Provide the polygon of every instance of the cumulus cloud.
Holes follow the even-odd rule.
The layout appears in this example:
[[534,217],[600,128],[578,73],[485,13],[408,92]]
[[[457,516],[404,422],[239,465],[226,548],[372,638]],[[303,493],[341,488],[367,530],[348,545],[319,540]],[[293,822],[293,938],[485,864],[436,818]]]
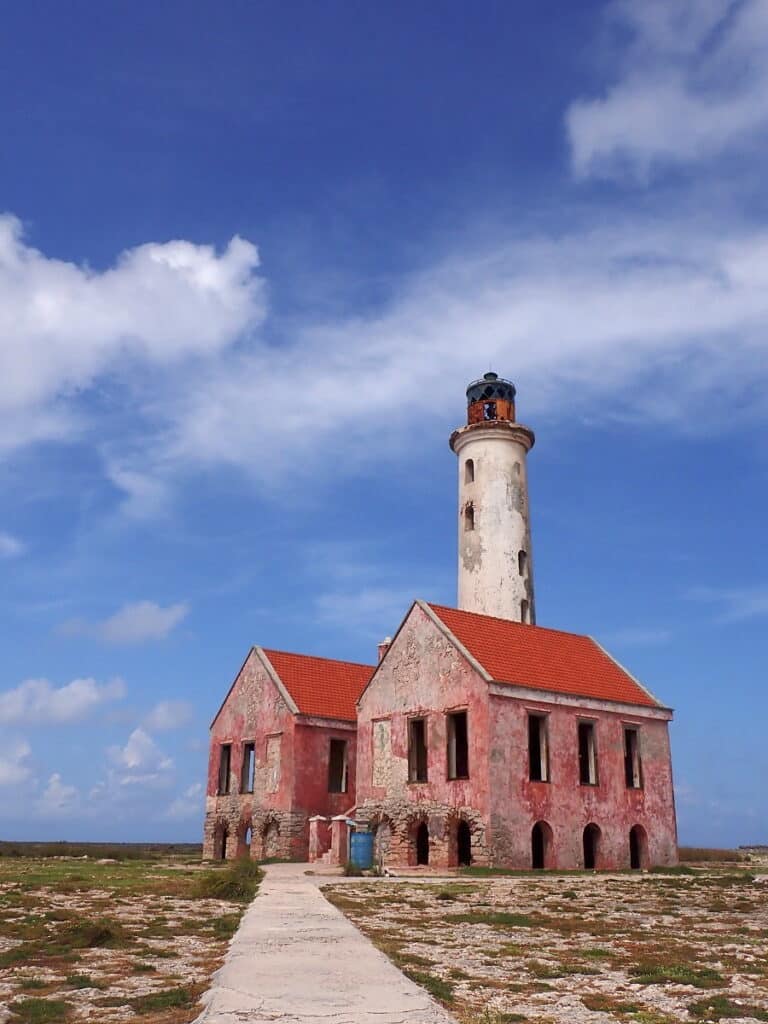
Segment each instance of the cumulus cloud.
[[189,702],[182,700],[165,700],[157,703],[148,714],[144,723],[148,729],[156,731],[166,731],[180,728],[188,724],[192,720],[193,708]]
[[78,790],[75,786],[64,783],[59,773],[52,773],[44,790],[36,803],[36,810],[41,817],[66,817],[74,813],[82,811],[80,795]]
[[77,417],[64,401],[94,383],[100,375],[126,363],[163,368],[192,357],[203,357],[227,347],[262,320],[265,309],[263,282],[256,274],[258,252],[252,244],[235,236],[221,253],[212,247],[179,240],[163,243],[148,243],[122,253],[113,267],[100,271],[50,257],[26,244],[19,220],[8,214],[0,216],[0,405],[0,434],[6,446],[48,436],[59,437],[75,428]]
[[203,809],[203,787],[201,783],[194,783],[187,788],[181,796],[174,799],[165,811],[165,817],[175,820],[198,820],[202,817]]
[[620,0],[609,7],[609,17],[629,43],[619,45],[621,74],[604,95],[572,103],[566,118],[574,171],[578,175],[613,176],[626,173],[646,177],[657,167],[698,161],[716,156],[727,149],[763,138],[768,127],[768,0]]
[[103,704],[122,699],[125,694],[125,685],[119,678],[103,684],[91,678],[75,680],[56,689],[47,679],[32,679],[26,680],[13,689],[0,692],[0,724],[25,722],[36,725],[79,721]]
[[15,557],[23,553],[25,549],[24,544],[17,538],[5,532],[0,531],[0,558],[10,558]]
[[0,754],[0,786],[14,785],[27,781],[32,773],[28,762],[31,754],[31,748],[26,741],[19,739],[11,739],[3,742]]
[[170,781],[169,774],[173,768],[173,760],[163,753],[152,738],[142,727],[138,727],[130,735],[125,745],[109,747],[108,756],[118,770],[113,779],[120,786],[149,785],[166,784]]
[[128,645],[163,639],[187,616],[189,609],[187,603],[178,603],[163,607],[152,601],[141,601],[127,604],[105,620],[93,623],[82,619],[74,619],[62,624],[59,631],[66,635],[91,635],[107,643],[119,645]]

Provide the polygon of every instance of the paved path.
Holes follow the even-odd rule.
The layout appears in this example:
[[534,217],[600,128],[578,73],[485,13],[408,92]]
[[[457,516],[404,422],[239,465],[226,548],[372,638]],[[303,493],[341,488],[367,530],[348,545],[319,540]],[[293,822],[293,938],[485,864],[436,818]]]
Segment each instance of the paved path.
[[318,890],[318,882],[334,881],[304,875],[307,865],[269,864],[259,894],[247,910],[221,969],[215,974],[212,988],[204,998],[207,1006],[195,1024],[267,1024],[438,1024],[455,1024],[453,1017],[406,977],[355,928]]

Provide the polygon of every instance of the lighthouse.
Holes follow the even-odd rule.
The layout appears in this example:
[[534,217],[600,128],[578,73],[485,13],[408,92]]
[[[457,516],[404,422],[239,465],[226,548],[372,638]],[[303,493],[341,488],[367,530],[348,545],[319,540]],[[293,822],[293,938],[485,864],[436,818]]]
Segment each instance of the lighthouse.
[[459,493],[458,527],[458,609],[529,624],[535,623],[535,611],[526,458],[535,441],[533,430],[516,421],[515,404],[516,388],[511,382],[490,371],[467,387],[467,423],[453,432],[449,444],[458,457]]

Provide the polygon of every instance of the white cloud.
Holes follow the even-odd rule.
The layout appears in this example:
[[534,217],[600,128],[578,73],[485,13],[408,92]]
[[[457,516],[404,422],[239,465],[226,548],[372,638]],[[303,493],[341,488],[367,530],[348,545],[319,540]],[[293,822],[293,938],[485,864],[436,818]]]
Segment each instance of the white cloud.
[[188,724],[192,720],[193,708],[189,702],[182,700],[165,700],[157,703],[148,714],[144,722],[147,728],[156,731],[165,731],[180,728]]
[[124,747],[112,746],[108,751],[109,758],[118,768],[113,780],[119,786],[167,784],[170,780],[170,773],[173,768],[173,760],[165,755],[159,748],[153,739],[142,727],[138,727],[131,733]]
[[187,604],[182,602],[163,607],[152,601],[141,601],[127,604],[105,620],[93,623],[80,619],[73,619],[61,625],[60,632],[69,635],[92,635],[110,644],[125,645],[142,643],[147,641],[164,639],[188,614],[189,608]]
[[607,645],[640,647],[657,646],[662,645],[670,641],[673,635],[670,629],[662,627],[652,627],[630,626],[615,631],[606,635],[604,639]]
[[0,558],[10,558],[18,556],[24,552],[25,548],[24,544],[17,538],[5,532],[0,531]]
[[187,788],[181,796],[174,799],[168,807],[164,816],[174,820],[200,820],[203,813],[203,787],[201,783],[194,783]]
[[[716,156],[728,148],[761,140],[768,126],[768,0],[623,0],[610,6],[609,15],[621,31],[620,78],[600,97],[573,102],[566,117],[575,174],[611,176],[628,173],[646,178],[655,167],[698,161]],[[629,45],[623,42],[629,32]]]
[[58,689],[45,679],[27,679],[14,689],[0,692],[0,723],[27,722],[31,724],[63,723],[77,721],[85,717],[100,705],[123,698],[125,694],[125,685],[119,678],[101,685],[92,678],[74,680]]
[[723,623],[730,623],[768,616],[768,587],[760,585],[738,588],[696,587],[689,590],[686,595],[688,599],[710,605],[715,613],[716,620]]
[[148,243],[122,253],[113,267],[100,271],[47,256],[25,243],[19,220],[8,214],[0,216],[0,411],[0,433],[5,447],[48,436],[59,437],[75,429],[77,419],[65,401],[90,386],[105,372],[131,364],[164,368],[184,359],[205,356],[227,347],[260,322],[265,312],[264,285],[255,274],[259,257],[254,246],[236,236],[220,254],[211,247],[180,240],[160,244]]
[[13,785],[25,782],[29,779],[31,773],[28,761],[31,754],[31,748],[25,740],[5,740],[2,745],[2,750],[0,754],[0,786]]
[[60,773],[53,773],[50,777],[45,789],[36,803],[37,814],[42,817],[66,817],[74,813],[82,813],[80,794],[76,787],[63,782]]

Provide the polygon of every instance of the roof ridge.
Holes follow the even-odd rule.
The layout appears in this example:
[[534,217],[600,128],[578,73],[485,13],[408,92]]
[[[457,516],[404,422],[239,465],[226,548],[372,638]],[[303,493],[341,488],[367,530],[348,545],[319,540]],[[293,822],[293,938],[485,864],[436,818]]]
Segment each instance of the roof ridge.
[[[331,658],[322,655],[310,654],[300,652],[281,650],[276,648],[260,647],[267,654],[271,653],[316,660],[338,664],[348,665],[356,667],[374,669],[376,664],[363,663],[351,661],[344,659]],[[254,645],[258,647],[261,645]]]
[[444,610],[474,617],[496,621],[509,625],[526,629],[530,629],[590,640],[596,646],[600,646],[591,635],[537,624],[522,623],[514,620],[472,611],[426,602],[435,610]]

